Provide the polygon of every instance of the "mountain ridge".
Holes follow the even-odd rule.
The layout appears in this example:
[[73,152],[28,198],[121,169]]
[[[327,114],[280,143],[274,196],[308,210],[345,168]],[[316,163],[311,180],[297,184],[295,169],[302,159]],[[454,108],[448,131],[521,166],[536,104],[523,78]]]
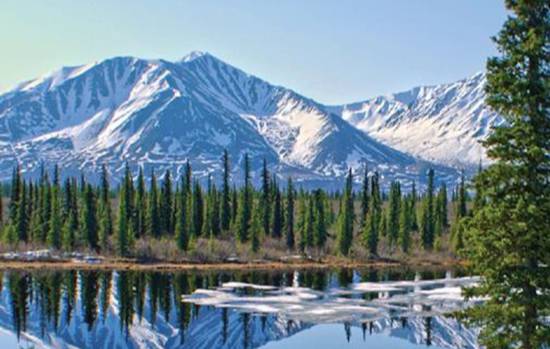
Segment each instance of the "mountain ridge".
[[[41,163],[57,163],[69,173],[90,172],[93,176],[102,164],[106,164],[113,176],[120,174],[126,161],[133,167],[142,166],[148,171],[170,169],[177,173],[181,172],[185,162],[190,159],[198,178],[206,178],[210,172],[219,170],[222,151],[227,148],[233,161],[232,169],[237,179],[244,152],[250,153],[255,171],[265,157],[272,170],[284,176],[294,176],[299,182],[329,185],[346,173],[348,166],[358,170],[367,164],[371,170],[380,172],[385,183],[397,179],[407,182],[414,180],[422,181],[422,175],[428,167],[434,167],[444,181],[456,180],[458,171],[443,164],[434,164],[409,149],[404,150],[380,135],[385,133],[363,127],[366,113],[351,113],[352,105],[334,106],[326,106],[289,89],[272,84],[222,61],[208,53],[194,51],[181,59],[173,62],[160,59],[148,60],[132,57],[115,57],[91,64],[62,68],[51,74],[22,83],[0,97],[0,177],[8,178],[15,163],[22,163],[25,174],[37,176]],[[352,104],[368,108],[367,102]]]

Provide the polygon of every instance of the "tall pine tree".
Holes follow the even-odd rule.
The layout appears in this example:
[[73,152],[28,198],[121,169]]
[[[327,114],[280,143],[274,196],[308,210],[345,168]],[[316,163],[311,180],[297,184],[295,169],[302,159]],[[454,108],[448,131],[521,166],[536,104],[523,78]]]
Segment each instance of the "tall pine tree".
[[474,179],[479,192],[481,204],[467,224],[465,251],[475,273],[482,276],[479,284],[469,290],[468,295],[488,298],[485,302],[470,309],[468,313],[474,325],[481,328],[480,342],[488,348],[513,348],[532,349],[548,347],[550,340],[550,275],[550,99],[550,2],[546,0],[506,0],[506,6],[511,13],[495,40],[501,56],[489,59],[487,66],[487,103],[507,121],[495,129],[484,143],[489,156],[494,162]]

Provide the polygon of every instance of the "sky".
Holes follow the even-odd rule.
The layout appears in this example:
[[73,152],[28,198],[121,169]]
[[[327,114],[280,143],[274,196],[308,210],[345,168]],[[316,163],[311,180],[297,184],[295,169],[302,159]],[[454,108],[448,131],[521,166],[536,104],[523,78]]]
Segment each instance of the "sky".
[[470,76],[484,69],[487,57],[497,53],[490,37],[497,34],[507,15],[502,0],[227,0],[164,0],[160,1],[146,0],[1,0],[0,5],[0,91],[8,90],[20,82],[41,76],[64,66],[80,65],[119,55],[176,60],[195,50],[206,51],[230,64],[277,85],[282,85],[323,103],[334,104],[364,100],[374,96],[402,91],[415,86],[450,82]]

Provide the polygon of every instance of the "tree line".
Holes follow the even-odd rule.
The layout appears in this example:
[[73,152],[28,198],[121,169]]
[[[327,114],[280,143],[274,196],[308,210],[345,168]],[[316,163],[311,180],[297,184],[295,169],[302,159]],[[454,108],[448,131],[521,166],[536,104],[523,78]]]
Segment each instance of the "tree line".
[[[410,252],[412,239],[417,234],[422,248],[429,251],[439,247],[441,237],[450,232],[453,250],[459,250],[463,245],[462,230],[449,224],[467,215],[468,196],[464,179],[453,189],[450,201],[445,182],[436,190],[433,170],[428,170],[428,185],[423,195],[418,195],[414,181],[410,191],[405,194],[399,181],[392,182],[388,193],[381,191],[379,174],[364,167],[361,191],[353,191],[354,176],[350,168],[342,192],[328,192],[320,188],[313,190],[297,189],[291,177],[283,188],[277,176],[269,171],[265,159],[262,165],[260,186],[256,188],[252,183],[249,155],[244,155],[244,182],[239,188],[231,181],[228,152],[224,151],[222,158],[221,182],[219,189],[213,177],[209,176],[205,186],[193,177],[191,165],[187,162],[182,176],[176,179],[168,169],[159,180],[153,169],[147,176],[140,167],[135,178],[127,163],[119,188],[112,190],[107,169],[103,166],[98,184],[89,183],[83,175],[79,178],[67,177],[62,182],[59,167],[55,166],[51,174],[44,170],[36,181],[24,179],[19,166],[14,169],[10,189],[7,218],[2,223],[3,242],[13,247],[20,243],[30,243],[66,251],[87,249],[102,253],[115,253],[120,256],[131,256],[137,239],[172,239],[183,253],[191,249],[197,239],[232,239],[258,253],[266,239],[281,240],[289,252],[323,255],[331,252],[348,257],[356,244],[366,249],[371,256],[378,256],[381,241],[392,251]],[[333,240],[334,249],[327,245]],[[455,218],[449,219],[452,211]]]

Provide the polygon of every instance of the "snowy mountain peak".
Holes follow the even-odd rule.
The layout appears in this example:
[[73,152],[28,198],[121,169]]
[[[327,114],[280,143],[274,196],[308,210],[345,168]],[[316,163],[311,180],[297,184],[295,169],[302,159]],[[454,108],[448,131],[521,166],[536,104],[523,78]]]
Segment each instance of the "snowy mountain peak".
[[385,144],[425,160],[460,167],[475,167],[479,161],[489,162],[480,141],[487,137],[493,127],[502,124],[502,118],[485,104],[485,91],[486,75],[481,71],[469,78],[450,83],[439,85],[418,87],[388,96],[383,96],[364,101],[330,108],[331,110],[362,131]]
[[[479,160],[479,149],[465,140],[482,138],[497,117],[483,105],[483,74],[476,74],[473,78],[446,85],[417,88],[387,97],[379,97],[362,102],[332,107],[323,105],[286,88],[273,85],[224,62],[205,52],[193,52],[179,61],[149,60],[132,57],[115,57],[91,64],[64,68],[46,76],[23,84],[0,97],[0,177],[7,178],[18,161],[29,175],[37,174],[41,163],[59,163],[69,173],[89,172],[93,175],[102,164],[106,164],[116,179],[126,160],[135,168],[139,165],[161,171],[169,168],[178,173],[189,158],[197,176],[203,177],[220,166],[220,154],[225,148],[229,151],[235,171],[239,169],[244,151],[251,155],[253,168],[258,168],[264,157],[273,169],[284,176],[291,175],[304,183],[341,185],[339,178],[345,174],[348,167],[358,169],[367,164],[371,170],[379,170],[385,182],[395,179],[418,181],[424,169],[433,165],[425,160],[453,163],[453,158],[471,159]],[[457,171],[440,165],[437,169],[443,179],[452,180]]]
[[180,61],[186,63],[205,56],[209,56],[213,57],[210,53],[203,51],[195,50],[197,51],[192,51],[183,57]]

